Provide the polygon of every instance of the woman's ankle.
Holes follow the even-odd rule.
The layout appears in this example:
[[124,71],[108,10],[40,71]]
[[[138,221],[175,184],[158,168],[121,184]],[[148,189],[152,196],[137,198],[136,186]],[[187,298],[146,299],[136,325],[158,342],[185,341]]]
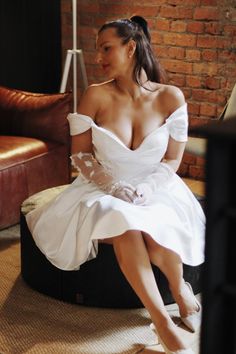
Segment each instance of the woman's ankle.
[[167,325],[155,326],[157,330],[159,336],[169,350],[174,351],[182,349],[186,349],[187,347],[183,340],[179,330],[177,326],[172,322]]
[[185,317],[190,314],[198,310],[198,305],[196,301],[195,297],[193,293],[187,285],[184,279],[182,283],[181,281],[181,285],[178,289],[172,290],[171,290],[173,297],[177,304],[179,308],[180,315],[181,317]]

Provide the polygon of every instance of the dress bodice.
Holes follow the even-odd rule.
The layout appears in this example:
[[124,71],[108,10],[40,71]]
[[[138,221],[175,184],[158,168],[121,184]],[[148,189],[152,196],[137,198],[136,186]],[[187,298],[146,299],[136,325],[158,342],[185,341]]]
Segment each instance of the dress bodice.
[[76,135],[84,132],[90,128],[92,131],[92,142],[96,159],[107,169],[112,172],[112,173],[117,180],[124,179],[127,181],[131,181],[136,180],[150,174],[160,162],[165,154],[170,136],[177,141],[187,141],[188,116],[187,115],[187,106],[186,104],[180,107],[167,118],[163,125],[157,128],[147,135],[138,147],[134,150],[129,149],[114,133],[107,129],[98,125],[88,116],[76,113],[69,114],[68,118],[70,125],[70,131],[71,135]]

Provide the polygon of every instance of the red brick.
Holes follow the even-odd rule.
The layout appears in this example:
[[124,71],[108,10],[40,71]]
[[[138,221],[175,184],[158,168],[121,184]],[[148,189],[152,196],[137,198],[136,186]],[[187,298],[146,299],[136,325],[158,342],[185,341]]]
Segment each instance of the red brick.
[[236,60],[236,51],[230,50],[224,50],[220,52],[219,57],[219,61],[222,62],[234,62],[235,64]]
[[192,61],[199,61],[201,58],[201,52],[199,50],[193,49],[186,49],[186,59]]
[[199,7],[195,9],[193,18],[197,20],[218,20],[219,18],[219,11],[218,7]]
[[71,12],[71,7],[72,9],[71,2],[68,2],[67,0],[61,0],[61,10],[62,14],[67,12]]
[[198,127],[207,126],[212,120],[209,118],[204,118],[200,116],[199,118],[199,116],[195,117],[193,116],[190,121],[190,129],[196,129]]
[[166,47],[164,46],[154,46],[154,48],[153,46],[154,52],[157,58],[167,58],[168,56],[168,51]]
[[166,70],[171,72],[178,73],[182,73],[186,74],[187,73],[191,74],[192,72],[192,63],[185,62],[180,60],[167,60],[163,59],[162,61]]
[[209,48],[217,48],[217,38],[215,37],[209,36],[205,36],[205,35],[203,36],[199,36],[197,40],[197,45],[198,47]]
[[184,163],[188,164],[189,165],[195,165],[196,163],[196,156],[195,156],[192,154],[185,152],[184,155],[183,159]]
[[[127,0],[97,0],[99,1],[95,0],[82,0],[85,4],[89,2],[93,3],[97,3],[98,2],[99,4],[118,5],[116,4],[120,5],[127,5]],[[136,0],[136,4],[138,2],[140,2]],[[79,0],[80,3],[81,0]]]
[[222,32],[222,25],[217,22],[208,22],[210,23],[205,23],[205,33],[214,34],[212,35],[217,34],[221,34]]
[[186,164],[182,161],[177,172],[180,177],[184,177],[188,176],[188,172],[189,168],[188,164]]
[[[156,7],[157,3],[157,0],[145,0],[145,5],[155,5]],[[136,0],[135,3],[137,5],[142,5],[144,4],[144,0]],[[166,4],[166,0],[158,0],[158,5],[165,4]],[[127,0],[123,0],[126,2],[127,2]],[[107,0],[109,1],[111,0]]]
[[96,53],[94,52],[89,52],[87,51],[83,53],[84,55],[84,59],[86,63],[86,65],[89,64],[95,64],[96,62]]
[[203,36],[199,36],[197,40],[197,45],[198,47],[207,48],[228,48],[230,45],[230,39],[228,38],[217,36],[212,36],[207,35]]
[[227,101],[227,97],[225,93],[225,91],[223,91],[222,94],[218,93],[217,95],[217,99],[216,100],[217,104],[221,105],[225,105]]
[[204,31],[204,23],[202,22],[192,21],[187,24],[187,30],[188,32],[197,33],[203,33]]
[[174,32],[185,32],[187,27],[187,23],[182,21],[172,21],[171,23],[170,30]]
[[[146,17],[153,17],[158,15],[159,11],[159,6],[147,6],[141,5],[143,6],[133,6],[132,9],[132,14],[134,14]],[[145,4],[145,2],[142,3]]]
[[94,56],[95,54],[95,38],[90,40],[86,39],[88,38],[79,37],[79,47],[82,49],[86,51],[86,50],[90,51],[94,51]]
[[224,33],[232,35],[236,35],[236,23],[235,25],[231,24],[232,25],[225,25],[224,28]]
[[159,32],[155,31],[153,31],[151,35],[152,39],[152,43],[155,44],[163,44],[163,34]]
[[195,46],[196,42],[196,36],[191,34],[186,34],[172,33],[168,33],[163,35],[164,43],[168,45],[174,45],[186,47],[190,46],[191,47]]
[[220,88],[227,89],[228,87],[228,79],[224,77],[225,78],[221,78],[219,79],[220,83]]
[[159,31],[169,31],[170,25],[170,24],[169,20],[165,19],[161,19],[157,18],[156,23],[155,29]]
[[231,20],[232,21],[236,21],[236,9],[232,7],[231,8],[229,14],[229,16]]
[[216,50],[210,50],[206,49],[208,50],[203,50],[202,53],[202,59],[205,61],[217,61],[218,55]]
[[193,89],[192,96],[193,100],[195,100],[201,102],[206,102],[215,103],[217,100],[217,92],[215,91],[204,89],[195,89],[194,91]]
[[95,39],[97,34],[97,30],[95,28],[87,26],[82,26],[80,27],[80,31],[79,35],[85,38],[93,38],[95,44]]
[[193,63],[193,73],[196,74],[206,74],[210,76],[217,75],[218,73],[219,66],[217,64],[213,63],[206,63],[203,62],[199,63]]
[[188,102],[188,110],[189,114],[199,115],[200,107],[199,103],[192,102]]
[[190,177],[201,180],[204,180],[205,178],[205,172],[203,167],[201,166],[190,166],[189,169],[189,173]]
[[201,5],[204,6],[218,6],[219,4],[218,0],[201,0]]
[[83,16],[80,16],[79,22],[81,24],[79,25],[92,26],[94,25],[94,15],[92,14],[83,14]]
[[[72,28],[72,18],[71,16],[67,16],[66,13],[61,19],[61,30],[62,32],[66,32],[68,26],[71,26]],[[62,38],[63,40],[63,37]]]
[[95,20],[95,26],[98,28],[100,28],[105,22],[117,19],[117,15],[112,15],[112,16],[108,14],[105,14],[101,17],[95,17],[94,22]]
[[96,14],[94,13],[99,13],[99,5],[95,3],[93,3],[87,4],[89,3],[81,4],[80,2],[78,10],[78,15],[81,14],[86,14],[91,13]]
[[201,157],[197,157],[196,161],[196,165],[199,166],[205,166],[206,160],[205,158]]
[[168,0],[164,2],[167,3],[170,5],[174,5],[189,6],[187,5],[191,6],[195,7],[195,6],[200,4],[201,2],[201,0]]
[[208,116],[211,117],[215,117],[216,115],[216,105],[214,104],[203,103],[205,104],[201,104],[200,109],[200,115]]
[[181,89],[183,93],[186,100],[190,99],[190,98],[192,94],[192,89],[184,87]]
[[217,109],[217,115],[216,113],[217,117],[220,117],[224,109],[224,106],[218,106]]
[[146,18],[146,19],[148,23],[149,30],[153,31],[151,30],[155,29],[156,25],[156,19],[152,19]]
[[200,88],[201,86],[201,78],[198,76],[187,76],[186,79],[186,85],[189,87],[196,87]]
[[170,6],[162,6],[160,10],[160,16],[163,17],[178,19],[191,19],[193,16],[193,9],[189,7],[189,8]]
[[169,78],[168,83],[175,86],[180,87],[181,87],[185,86],[186,82],[185,76],[183,73],[182,75],[173,73],[169,73],[168,76]]
[[124,15],[130,14],[131,10],[131,6],[129,5],[110,4],[110,2],[106,4],[100,4],[99,7],[99,13],[104,14],[109,14],[109,16],[113,14],[117,15],[118,14],[119,16],[123,14]]
[[185,50],[184,48],[176,47],[170,47],[168,50],[168,54],[170,58],[179,59],[183,59],[185,56]]
[[206,77],[205,84],[206,88],[212,89],[216,89],[220,88],[221,80],[218,78],[212,77],[208,77],[207,79]]
[[[81,5],[87,5],[96,3],[98,1],[90,0],[79,0],[78,3],[78,9],[79,9]],[[105,0],[102,0],[100,1],[105,2]]]

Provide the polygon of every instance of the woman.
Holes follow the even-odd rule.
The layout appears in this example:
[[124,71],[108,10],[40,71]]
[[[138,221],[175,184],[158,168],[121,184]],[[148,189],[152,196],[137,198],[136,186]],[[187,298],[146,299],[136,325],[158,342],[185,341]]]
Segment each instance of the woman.
[[[194,296],[190,285],[183,280],[183,264],[196,265],[203,263],[205,218],[201,208],[191,192],[176,173],[181,161],[187,139],[187,108],[183,94],[178,88],[160,83],[161,79],[160,69],[152,51],[147,23],[142,17],[136,17],[106,23],[99,31],[97,39],[97,61],[102,67],[108,79],[105,83],[90,86],[83,95],[77,112],[68,116],[72,138],[72,163],[80,172],[79,177],[58,197],[47,205],[28,214],[27,221],[36,243],[52,263],[62,269],[78,269],[82,263],[96,256],[98,242],[111,243],[122,271],[150,314],[156,331],[166,353],[191,354],[192,350],[186,346],[164,305],[154,278],[151,263],[159,267],[168,279],[170,289],[179,308],[182,320],[193,332],[200,324],[200,305]],[[48,239],[47,234],[56,235]]]

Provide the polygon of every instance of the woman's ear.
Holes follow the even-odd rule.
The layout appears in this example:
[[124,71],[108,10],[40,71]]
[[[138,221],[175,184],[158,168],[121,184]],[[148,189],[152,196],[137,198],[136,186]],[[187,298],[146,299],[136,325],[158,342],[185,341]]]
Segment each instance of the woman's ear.
[[134,40],[130,40],[128,43],[128,57],[131,58],[132,58],[135,52],[136,48],[136,42]]

